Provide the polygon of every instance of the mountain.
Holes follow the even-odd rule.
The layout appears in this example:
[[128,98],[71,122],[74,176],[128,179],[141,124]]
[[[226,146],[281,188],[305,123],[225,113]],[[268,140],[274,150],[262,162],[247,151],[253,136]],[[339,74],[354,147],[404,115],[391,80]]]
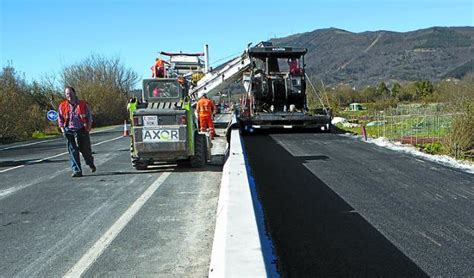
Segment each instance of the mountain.
[[307,73],[315,80],[322,80],[327,84],[336,84],[345,83],[358,86],[377,84],[383,81],[387,83],[417,80],[427,80],[434,81],[451,77],[460,78],[473,71],[473,50],[474,27],[434,27],[404,33],[387,31],[381,31],[354,33],[335,28],[321,29],[310,32],[297,34],[286,37],[271,39],[272,43],[277,46],[285,46],[304,47],[308,49],[305,59]]

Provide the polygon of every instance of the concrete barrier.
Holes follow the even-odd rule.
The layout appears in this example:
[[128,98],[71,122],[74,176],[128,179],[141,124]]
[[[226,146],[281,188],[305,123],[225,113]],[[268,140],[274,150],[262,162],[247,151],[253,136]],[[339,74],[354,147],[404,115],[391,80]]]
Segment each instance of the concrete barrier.
[[268,271],[268,266],[265,265],[265,261],[264,248],[262,248],[262,240],[259,233],[259,221],[263,222],[263,218],[259,220],[256,216],[260,213],[255,213],[252,194],[247,171],[245,159],[240,136],[238,130],[232,130],[229,153],[227,160],[224,164],[219,198],[217,210],[216,223],[209,273],[209,277],[262,277],[275,276],[273,271]]

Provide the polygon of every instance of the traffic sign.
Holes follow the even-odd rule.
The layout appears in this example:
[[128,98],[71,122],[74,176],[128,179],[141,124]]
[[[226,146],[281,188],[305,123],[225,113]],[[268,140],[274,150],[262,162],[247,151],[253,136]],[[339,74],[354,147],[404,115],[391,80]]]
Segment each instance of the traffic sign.
[[58,117],[58,113],[54,110],[50,110],[47,112],[47,116],[48,120],[53,121],[57,121]]

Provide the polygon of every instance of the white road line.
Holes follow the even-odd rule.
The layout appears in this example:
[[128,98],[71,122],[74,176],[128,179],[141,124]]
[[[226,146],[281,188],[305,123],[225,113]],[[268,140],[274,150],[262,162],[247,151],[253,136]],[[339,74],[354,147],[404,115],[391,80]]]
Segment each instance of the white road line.
[[[0,151],[12,149],[19,148],[23,147],[28,146],[34,145],[47,142],[52,142],[60,140],[64,140],[62,138],[58,138],[56,139],[52,139],[48,140],[38,141],[30,143],[19,145],[12,146],[8,147],[0,148]],[[114,128],[116,127],[109,127],[111,128],[106,128],[96,131],[91,132],[90,134],[100,133],[100,132],[109,130]]]
[[0,190],[0,199],[4,198],[3,197],[8,195],[20,189],[17,188],[19,187],[12,187],[4,190]]
[[96,260],[105,250],[116,237],[130,221],[141,208],[161,185],[168,177],[172,172],[163,172],[160,176],[125,212],[102,236],[82,257],[63,277],[80,277]]
[[[42,162],[46,160],[58,157],[63,155],[68,154],[68,152],[65,152],[58,154],[48,157],[36,160],[31,161],[23,165],[21,165],[9,168],[2,170],[0,170],[0,173],[6,172],[12,170],[23,167],[26,165],[30,165]],[[119,137],[114,138],[97,143],[96,143],[91,146],[96,146],[122,138],[123,138],[123,136],[119,136]]]
[[39,141],[26,144],[18,145],[2,148],[1,147],[0,151],[12,149],[16,148],[20,148],[22,147],[34,145],[46,142],[51,142],[60,140],[61,138],[58,139],[48,140]]
[[[43,177],[37,177],[39,178],[34,178],[29,181],[28,183],[20,185],[18,185],[2,190],[0,190],[0,200],[16,192],[31,186],[37,184],[43,180],[46,179]],[[65,171],[64,170],[58,172],[50,173],[46,178],[47,179],[52,179],[56,177]]]
[[423,232],[418,232],[418,233],[433,243],[440,247],[442,246],[441,244],[436,241],[432,238],[428,236]]
[[101,144],[113,141],[124,137],[123,135],[116,137],[111,139],[100,142],[92,145],[93,146],[101,145]]
[[14,169],[20,168],[26,166],[24,165],[19,165],[17,166],[5,169],[0,171],[0,173],[6,172]]

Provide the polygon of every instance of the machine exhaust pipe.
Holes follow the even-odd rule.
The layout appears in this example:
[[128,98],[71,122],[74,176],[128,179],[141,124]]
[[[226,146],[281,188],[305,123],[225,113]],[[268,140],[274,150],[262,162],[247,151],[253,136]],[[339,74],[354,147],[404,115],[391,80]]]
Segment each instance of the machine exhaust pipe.
[[208,44],[205,44],[204,49],[204,54],[205,58],[204,56],[205,62],[205,73],[208,73],[210,71],[209,68],[209,49]]

